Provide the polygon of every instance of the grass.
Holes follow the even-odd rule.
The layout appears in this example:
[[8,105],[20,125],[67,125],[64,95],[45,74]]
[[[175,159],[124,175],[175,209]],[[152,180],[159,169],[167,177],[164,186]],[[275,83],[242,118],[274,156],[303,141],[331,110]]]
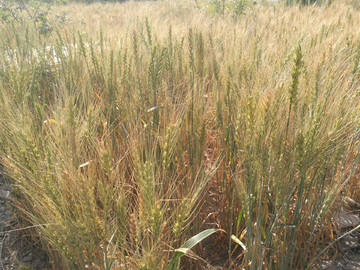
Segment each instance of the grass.
[[201,260],[183,259],[174,266],[171,260],[178,249],[191,237],[211,227],[224,229],[212,238],[216,246],[205,241],[193,251],[200,255],[210,249],[207,259],[211,264],[216,252],[226,250],[223,262],[234,269],[310,269],[310,263],[333,237],[334,224],[330,217],[344,194],[358,200],[359,116],[359,69],[360,13],[350,2],[336,1],[330,5],[300,7],[281,4],[253,7],[237,19],[231,16],[212,16],[206,8],[190,2],[163,1],[159,2],[129,2],[121,4],[91,5],[72,4],[56,8],[59,13],[67,12],[73,23],[58,29],[48,37],[38,36],[30,23],[1,25],[0,68],[0,150],[3,169],[14,187],[13,195],[21,212],[20,219],[24,224],[39,225],[33,232],[38,235],[54,262],[54,269],[168,269],[169,265],[174,269],[201,269],[206,266]]

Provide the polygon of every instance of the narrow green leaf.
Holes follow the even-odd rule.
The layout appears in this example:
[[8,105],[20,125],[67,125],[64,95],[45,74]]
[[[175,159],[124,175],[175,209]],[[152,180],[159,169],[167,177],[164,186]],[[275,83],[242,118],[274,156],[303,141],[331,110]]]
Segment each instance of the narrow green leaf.
[[240,223],[241,223],[241,221],[243,214],[243,209],[242,209],[238,217],[237,221],[237,225],[236,232],[238,232]]
[[185,255],[185,254],[183,251],[190,249],[203,240],[212,234],[219,231],[223,231],[225,230],[214,228],[216,229],[209,229],[199,233],[188,240],[178,249],[176,250],[172,260],[168,268],[170,270],[174,269],[176,263],[181,257]]

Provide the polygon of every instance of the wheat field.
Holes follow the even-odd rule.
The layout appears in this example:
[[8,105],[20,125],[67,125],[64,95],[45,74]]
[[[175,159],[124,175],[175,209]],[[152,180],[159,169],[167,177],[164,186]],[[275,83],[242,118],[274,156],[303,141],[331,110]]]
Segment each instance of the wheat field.
[[95,4],[88,5],[72,3],[54,7],[48,20],[56,21],[56,15],[67,14],[66,23],[55,25],[50,35],[41,34],[31,22],[0,24],[0,145],[1,169],[12,184],[15,203],[20,212],[18,218],[24,226],[35,225],[31,233],[40,240],[53,262],[53,269],[215,269],[316,269],[316,263],[326,255],[325,247],[341,235],[332,217],[345,195],[359,202],[360,54],[360,10],[357,1],[337,1],[324,5],[287,5],[281,2],[250,5],[243,14],[235,16],[230,10],[218,15],[209,9],[210,1],[169,1]]

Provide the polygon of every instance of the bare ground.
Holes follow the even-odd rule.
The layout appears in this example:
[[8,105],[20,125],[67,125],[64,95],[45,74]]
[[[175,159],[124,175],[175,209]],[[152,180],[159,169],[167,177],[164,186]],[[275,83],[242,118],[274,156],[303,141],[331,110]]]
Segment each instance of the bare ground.
[[41,248],[41,244],[38,239],[30,236],[27,230],[23,230],[16,219],[16,208],[13,206],[11,198],[10,186],[6,184],[4,179],[0,173],[0,250],[0,256],[1,254],[0,267],[1,270],[39,270],[52,269],[46,252]]

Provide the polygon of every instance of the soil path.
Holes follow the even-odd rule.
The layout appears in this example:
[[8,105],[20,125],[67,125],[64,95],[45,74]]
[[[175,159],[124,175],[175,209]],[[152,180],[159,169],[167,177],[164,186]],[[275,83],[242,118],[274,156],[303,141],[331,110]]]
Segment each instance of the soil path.
[[[356,230],[348,234],[343,237],[335,244],[330,248],[327,254],[328,258],[323,260],[319,263],[319,268],[322,270],[360,270],[360,230]],[[348,228],[340,233],[342,234],[346,234],[346,230],[350,231],[348,230],[351,228]]]

